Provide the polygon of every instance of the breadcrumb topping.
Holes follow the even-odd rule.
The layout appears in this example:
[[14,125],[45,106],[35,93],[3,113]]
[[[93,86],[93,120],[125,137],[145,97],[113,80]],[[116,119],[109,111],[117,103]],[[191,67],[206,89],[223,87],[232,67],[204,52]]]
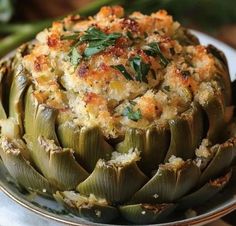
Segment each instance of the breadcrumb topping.
[[93,126],[98,125],[102,130],[104,135],[109,138],[114,138],[124,135],[127,128],[146,128],[157,124],[163,123],[188,109],[193,99],[204,103],[209,95],[214,95],[214,91],[218,92],[216,85],[211,82],[219,69],[219,63],[215,57],[207,51],[207,48],[199,44],[197,40],[193,41],[193,37],[186,33],[184,28],[163,10],[157,12],[150,15],[146,15],[136,12],[128,16],[124,16],[124,9],[119,6],[112,7],[102,7],[99,13],[93,17],[84,20],[78,16],[69,16],[62,20],[53,23],[51,28],[46,29],[37,35],[36,42],[30,54],[26,55],[23,60],[24,67],[30,72],[36,95],[43,103],[57,109],[61,112],[70,109],[73,115],[74,122],[80,126]]

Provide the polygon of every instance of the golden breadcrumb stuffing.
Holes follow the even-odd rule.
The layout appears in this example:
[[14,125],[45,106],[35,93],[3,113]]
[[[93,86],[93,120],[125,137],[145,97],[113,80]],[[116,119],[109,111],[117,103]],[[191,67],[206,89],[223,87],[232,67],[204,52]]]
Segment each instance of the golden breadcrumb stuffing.
[[92,126],[97,125],[102,129],[104,136],[115,138],[124,134],[126,129],[130,127],[139,128],[147,128],[156,124],[164,123],[185,111],[190,107],[193,100],[204,102],[218,90],[215,84],[211,82],[222,68],[216,58],[208,52],[206,47],[202,46],[185,32],[185,31],[164,9],[150,15],[144,15],[139,12],[135,12],[129,16],[125,16],[123,7],[117,6],[113,7],[102,7],[99,13],[93,17],[84,20],[79,16],[69,16],[62,20],[53,23],[51,28],[45,30],[38,34],[33,48],[29,54],[24,57],[23,62],[24,67],[30,72],[35,94],[40,101],[62,112],[69,109],[73,116],[73,121],[80,126]]

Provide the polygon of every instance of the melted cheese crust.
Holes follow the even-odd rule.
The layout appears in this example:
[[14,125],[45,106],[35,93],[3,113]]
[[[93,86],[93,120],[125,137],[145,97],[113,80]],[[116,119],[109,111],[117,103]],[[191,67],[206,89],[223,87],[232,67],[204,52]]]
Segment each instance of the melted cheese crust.
[[[205,46],[182,44],[181,40],[188,37],[179,37],[179,33],[184,36],[183,29],[178,22],[173,21],[172,17],[162,10],[150,15],[144,15],[138,12],[125,17],[123,8],[116,6],[114,7],[103,7],[98,14],[87,19],[82,19],[78,16],[69,16],[61,21],[54,22],[51,28],[45,30],[38,34],[36,43],[30,54],[26,55],[23,60],[23,65],[31,74],[36,96],[42,102],[63,112],[69,109],[75,123],[81,126],[91,126],[98,125],[102,130],[105,136],[114,138],[123,134],[128,127],[141,128],[146,128],[159,123],[163,124],[189,108],[192,101],[196,99],[204,102],[207,95],[211,95],[211,80],[216,73],[220,63],[207,50]],[[77,34],[81,37],[92,25],[106,34],[117,32],[122,35],[115,43],[104,50],[87,58],[82,60],[75,66],[68,59],[68,54],[74,42],[73,40],[65,40],[61,37]],[[112,66],[117,65],[124,65],[129,73],[135,77],[135,73],[129,63],[129,59],[135,56],[139,56],[145,64],[149,65],[150,69],[147,75],[147,83],[134,80],[127,80],[123,74]],[[152,42],[157,42],[164,57],[168,59],[169,64],[164,68],[159,58],[148,55],[142,48]],[[125,108],[132,105],[129,101],[133,101],[133,111],[139,110],[142,116],[138,121],[132,120],[123,113]],[[76,48],[82,53],[89,43],[83,43]],[[132,33],[132,40],[126,35]],[[210,91],[206,93],[205,87]],[[203,90],[202,95],[199,90]]]

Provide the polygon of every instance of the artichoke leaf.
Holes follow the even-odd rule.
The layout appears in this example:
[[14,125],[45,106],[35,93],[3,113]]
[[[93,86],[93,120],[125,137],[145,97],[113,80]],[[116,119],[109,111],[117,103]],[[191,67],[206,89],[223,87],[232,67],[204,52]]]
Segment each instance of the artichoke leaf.
[[0,119],[5,119],[8,117],[9,103],[9,94],[13,76],[12,67],[13,58],[11,58],[4,61],[0,61]]
[[1,63],[0,61],[0,119],[6,119],[7,117],[3,104],[3,95],[4,89],[3,91],[5,76],[7,76],[8,72],[8,70],[9,66],[7,66],[7,62],[6,61],[2,61]]
[[185,28],[180,27],[173,36],[173,39],[177,40],[180,44],[184,46],[187,45],[191,45],[196,46],[194,45],[199,45],[200,43],[197,37]]
[[224,118],[225,112],[225,107],[221,97],[217,96],[214,96],[206,102],[202,104],[202,106],[207,115],[209,124],[209,126],[207,134],[207,138],[214,143],[216,142],[223,129],[225,125],[225,116]]
[[66,190],[75,189],[76,185],[87,178],[88,174],[77,162],[74,157],[72,149],[62,148],[56,145],[53,140],[49,140],[45,138],[40,136],[36,142],[32,143],[31,152],[33,152],[33,158],[35,163],[45,177],[59,189],[62,190]]
[[12,140],[3,136],[1,137],[0,143],[1,147],[0,148],[0,154],[4,164],[7,169],[12,177],[14,177],[19,184],[27,189],[27,190],[36,192],[43,195],[49,196],[55,191],[54,188],[50,183],[50,182],[34,169],[27,158],[28,158],[27,150],[25,145],[23,145],[23,141],[18,139]]
[[236,137],[234,137],[227,140],[227,141],[222,144],[218,145],[216,145],[211,148],[213,153],[215,153],[214,157],[210,161],[207,166],[202,173],[200,177],[200,184],[203,184],[212,179],[216,177],[221,173],[228,169],[232,163],[234,159],[236,151]]
[[194,152],[195,150],[201,142],[203,135],[203,118],[202,111],[199,104],[197,103],[193,103],[191,108],[185,112],[180,115],[182,116],[176,118],[169,121],[171,136],[170,146],[165,159],[165,162],[167,162],[169,158],[173,155],[177,157],[183,158],[185,160],[189,159],[194,157]]
[[112,146],[107,143],[104,138],[102,134],[102,133],[98,127],[92,127],[88,128],[86,127],[82,127],[80,131],[78,151],[76,153],[81,163],[83,163],[84,168],[89,172],[92,172],[97,162],[100,158],[107,159],[109,159],[113,150]]
[[158,203],[173,202],[187,193],[197,184],[200,176],[200,170],[191,160],[183,161],[182,159],[174,157],[170,157],[169,163],[163,164],[165,165],[160,165],[158,170],[154,176],[138,191],[135,193],[130,202],[133,203],[149,203],[154,204]]
[[117,209],[114,207],[110,206],[106,200],[104,199],[99,199],[97,198],[93,195],[88,196],[88,197],[80,195],[79,193],[75,193],[74,191],[67,191],[61,192],[57,191],[55,195],[54,193],[54,198],[74,214],[87,220],[99,223],[108,223],[117,218],[119,214]]
[[23,96],[29,84],[29,80],[25,70],[23,68],[20,72],[14,75],[13,80],[11,86],[9,100],[9,116],[15,118],[18,124],[20,125],[21,131],[23,134],[23,121],[22,123],[23,117],[23,107],[24,109],[23,102]]
[[57,131],[58,138],[62,147],[70,148],[74,150],[75,152],[75,154],[76,156],[78,152],[79,154],[79,143],[80,131],[80,127],[77,125],[72,121],[66,121],[58,126]]
[[203,203],[207,201],[213,197],[225,187],[228,183],[231,177],[232,173],[232,171],[230,171],[225,175],[223,176],[213,180],[211,180],[207,183],[197,190],[185,196],[178,201],[178,209],[186,209],[201,205]]
[[117,152],[113,153],[113,157],[112,160],[106,161],[101,159],[98,161],[94,170],[88,178],[83,182],[77,186],[76,190],[80,192],[82,195],[86,195],[93,194],[98,197],[103,198],[107,200],[112,203],[121,203],[128,200],[148,179],[137,166],[136,161],[140,160],[139,159],[139,153],[136,149],[136,151],[131,151],[127,154],[122,154]]
[[57,111],[44,104],[40,104],[35,96],[34,97],[32,86],[30,86],[27,92],[25,100],[25,118],[24,122],[25,126],[25,133],[27,138],[33,142],[36,141],[39,136],[44,136],[45,138],[53,140],[58,144],[58,141],[57,136],[55,130],[55,122],[57,114]]
[[118,144],[117,143],[116,150],[119,152],[124,153],[128,153],[129,150],[133,148],[137,148],[139,152],[140,151],[143,151],[145,146],[145,135],[144,131],[138,129],[130,128],[126,131],[126,132],[124,141],[123,141]]
[[157,169],[159,163],[160,163],[164,160],[167,150],[169,146],[169,128],[165,126],[161,125],[160,126],[149,128],[146,132],[138,129],[131,128],[126,131],[125,137],[124,141],[120,142],[116,147],[117,151],[121,153],[127,153],[130,149],[135,148],[141,152],[141,160],[139,164],[142,170],[148,174],[152,171]]
[[140,164],[138,164],[143,171],[148,174],[149,174],[155,170],[157,170],[159,164],[164,161],[170,142],[170,137],[169,128],[165,126],[158,126],[148,129],[146,132],[145,143],[145,147],[141,151],[141,157]]
[[163,220],[174,211],[175,207],[175,205],[170,203],[168,204],[162,203],[164,204],[157,204],[153,205],[149,204],[137,204],[120,206],[119,209],[121,214],[124,218],[130,222],[137,224],[141,224],[143,225],[157,223],[161,222]]
[[224,103],[226,106],[230,106],[232,103],[232,98],[231,83],[228,83],[228,79],[229,73],[224,67],[222,68],[218,68],[218,70],[213,77],[213,79],[217,84],[217,85],[220,89],[222,93],[222,99]]
[[217,67],[220,73],[221,83],[219,84],[223,84],[223,92],[225,96],[225,101],[226,105],[229,105],[231,102],[232,97],[231,82],[230,77],[228,64],[227,59],[225,55],[222,51],[218,49],[214,46],[212,45],[208,45],[207,48],[208,52],[210,53],[221,62],[222,68]]

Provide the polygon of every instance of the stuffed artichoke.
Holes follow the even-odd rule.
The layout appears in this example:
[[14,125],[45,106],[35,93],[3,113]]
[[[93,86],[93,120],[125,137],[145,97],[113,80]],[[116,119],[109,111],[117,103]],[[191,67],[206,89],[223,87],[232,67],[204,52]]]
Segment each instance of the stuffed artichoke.
[[220,191],[230,179],[233,161],[235,157],[236,139],[233,132],[224,133],[232,122],[233,110],[231,103],[231,85],[227,62],[224,54],[213,46],[200,46],[198,39],[176,22],[163,10],[148,16],[137,12],[125,17],[123,7],[102,7],[98,14],[87,19],[76,16],[69,16],[62,20],[53,23],[52,27],[38,34],[35,42],[23,45],[17,51],[12,59],[0,63],[0,124],[1,128],[0,153],[3,163],[16,182],[30,192],[34,192],[54,198],[75,214],[90,221],[110,223],[122,217],[128,221],[137,224],[144,224],[160,222],[177,210],[183,210],[203,203]]

